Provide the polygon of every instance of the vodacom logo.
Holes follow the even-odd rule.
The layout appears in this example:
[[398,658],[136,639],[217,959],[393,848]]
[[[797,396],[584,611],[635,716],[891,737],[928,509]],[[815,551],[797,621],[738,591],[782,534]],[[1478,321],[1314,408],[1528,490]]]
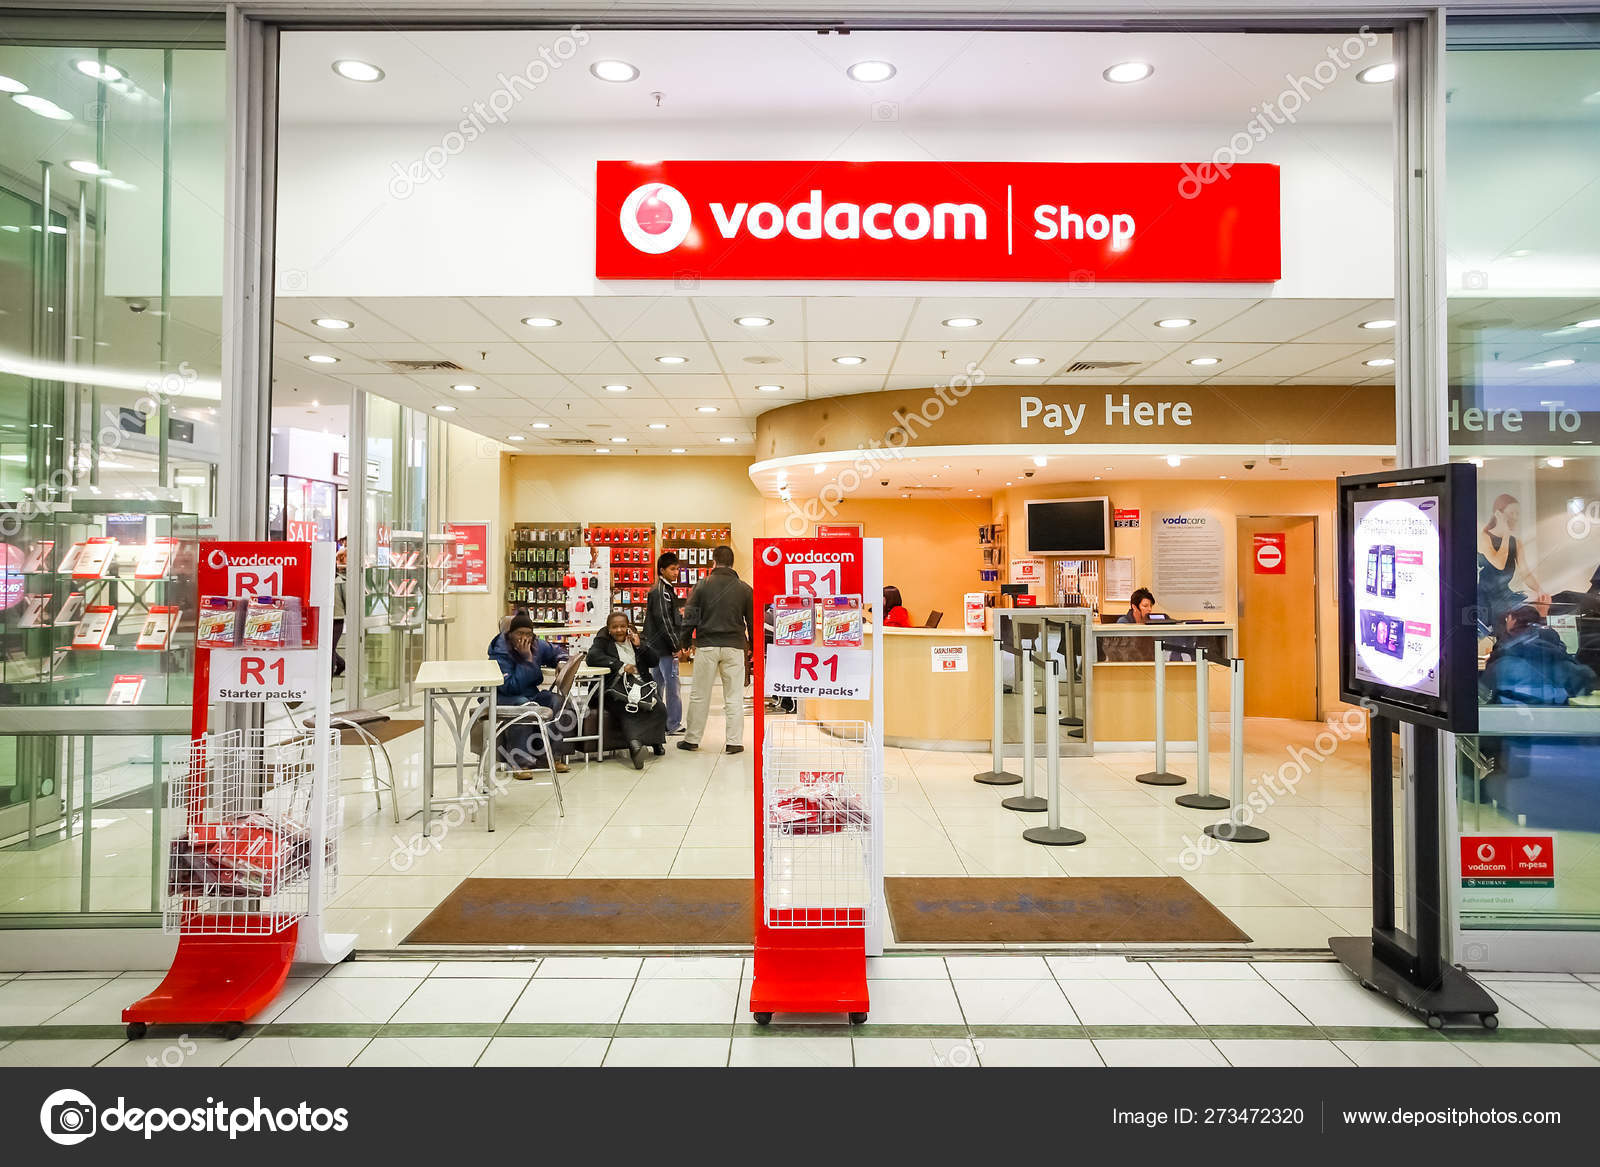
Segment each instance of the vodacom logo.
[[687,199],[675,187],[657,182],[651,182],[635,188],[624,201],[620,213],[620,228],[625,238],[635,249],[648,254],[660,254],[673,250],[685,240],[692,225],[692,216]]
[[769,546],[762,552],[762,561],[769,566],[775,566],[779,564],[782,559],[782,552],[777,546]]

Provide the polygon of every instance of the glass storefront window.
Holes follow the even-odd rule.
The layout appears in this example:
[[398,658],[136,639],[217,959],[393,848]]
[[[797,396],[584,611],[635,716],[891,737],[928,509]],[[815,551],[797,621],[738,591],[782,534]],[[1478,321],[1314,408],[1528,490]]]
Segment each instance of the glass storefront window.
[[1462,929],[1600,929],[1600,604],[1600,278],[1600,51],[1569,20],[1512,36],[1506,26],[1454,26],[1447,62],[1447,134],[1451,457],[1478,465],[1478,597],[1474,617],[1480,636],[1480,735],[1457,740]]

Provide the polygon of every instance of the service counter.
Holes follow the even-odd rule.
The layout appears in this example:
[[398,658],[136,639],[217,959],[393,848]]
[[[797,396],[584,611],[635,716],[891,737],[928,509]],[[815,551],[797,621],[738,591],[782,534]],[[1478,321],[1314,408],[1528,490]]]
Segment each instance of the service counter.
[[[1229,624],[1166,622],[1154,625],[1096,624],[1091,627],[1092,698],[1090,702],[1093,743],[1102,749],[1150,748],[1155,739],[1155,641],[1160,638],[1168,648],[1165,676],[1165,727],[1168,743],[1192,750],[1196,735],[1196,647],[1226,656],[1234,651],[1236,627]],[[1228,714],[1231,703],[1230,675],[1225,668],[1213,666],[1208,668],[1208,705],[1213,718]]]
[[[893,628],[880,630],[867,626],[867,645],[879,630],[884,635],[884,745],[895,747],[959,751],[988,750],[991,735],[993,678],[993,642],[990,632],[955,629]],[[871,718],[869,702],[819,698],[806,700],[803,716],[826,723]]]

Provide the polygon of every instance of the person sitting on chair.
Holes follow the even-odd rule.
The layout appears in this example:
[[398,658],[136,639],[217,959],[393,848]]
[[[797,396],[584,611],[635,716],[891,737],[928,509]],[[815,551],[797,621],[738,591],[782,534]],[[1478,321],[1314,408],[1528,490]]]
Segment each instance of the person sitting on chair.
[[1502,632],[1489,656],[1480,683],[1489,690],[1491,701],[1502,704],[1539,705],[1566,705],[1571,697],[1591,693],[1597,685],[1596,671],[1572,658],[1557,633],[1546,625],[1536,606],[1523,603],[1501,617]]
[[882,627],[908,628],[912,626],[911,616],[904,606],[900,590],[891,584],[883,587]]
[[[495,637],[488,647],[487,656],[499,665],[504,680],[493,696],[500,706],[539,704],[555,713],[559,710],[560,697],[542,686],[544,675],[541,658],[548,659],[556,652],[555,646],[537,640],[527,611],[520,610],[511,617],[505,631]],[[499,752],[502,760],[512,764],[543,754],[543,743],[537,728],[530,724],[522,724],[506,730],[500,735]],[[564,734],[552,720],[547,722],[546,729],[556,755],[552,768],[558,773],[569,772],[569,767],[562,757],[567,752]],[[532,770],[519,766],[513,773],[517,779],[532,779]]]
[[630,761],[635,769],[644,769],[643,750],[648,745],[657,756],[663,755],[667,727],[665,705],[650,676],[658,661],[658,655],[649,645],[643,642],[626,614],[615,610],[609,614],[604,631],[597,634],[587,654],[587,664],[608,669],[604,690],[606,713],[620,730],[620,738],[628,743]]

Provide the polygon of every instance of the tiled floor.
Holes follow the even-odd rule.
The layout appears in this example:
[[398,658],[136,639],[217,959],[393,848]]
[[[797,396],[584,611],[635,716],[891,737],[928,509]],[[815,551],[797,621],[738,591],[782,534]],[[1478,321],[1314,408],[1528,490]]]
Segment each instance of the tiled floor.
[[1600,982],[1565,976],[1482,978],[1502,1004],[1502,1027],[1493,1033],[1468,1023],[1438,1031],[1358,986],[1340,966],[1329,961],[1148,960],[1114,956],[1048,956],[1018,953],[975,956],[888,955],[869,962],[870,1017],[856,1028],[837,1016],[780,1016],[763,1028],[749,1015],[750,962],[743,957],[551,957],[541,960],[361,960],[326,970],[297,970],[277,1002],[233,1043],[207,1032],[162,1027],[138,1042],[125,1042],[118,1011],[148,989],[153,974],[0,974],[0,1066],[668,1065],[941,1067],[1111,1065],[1299,1066],[1320,1065],[1600,1066]]

